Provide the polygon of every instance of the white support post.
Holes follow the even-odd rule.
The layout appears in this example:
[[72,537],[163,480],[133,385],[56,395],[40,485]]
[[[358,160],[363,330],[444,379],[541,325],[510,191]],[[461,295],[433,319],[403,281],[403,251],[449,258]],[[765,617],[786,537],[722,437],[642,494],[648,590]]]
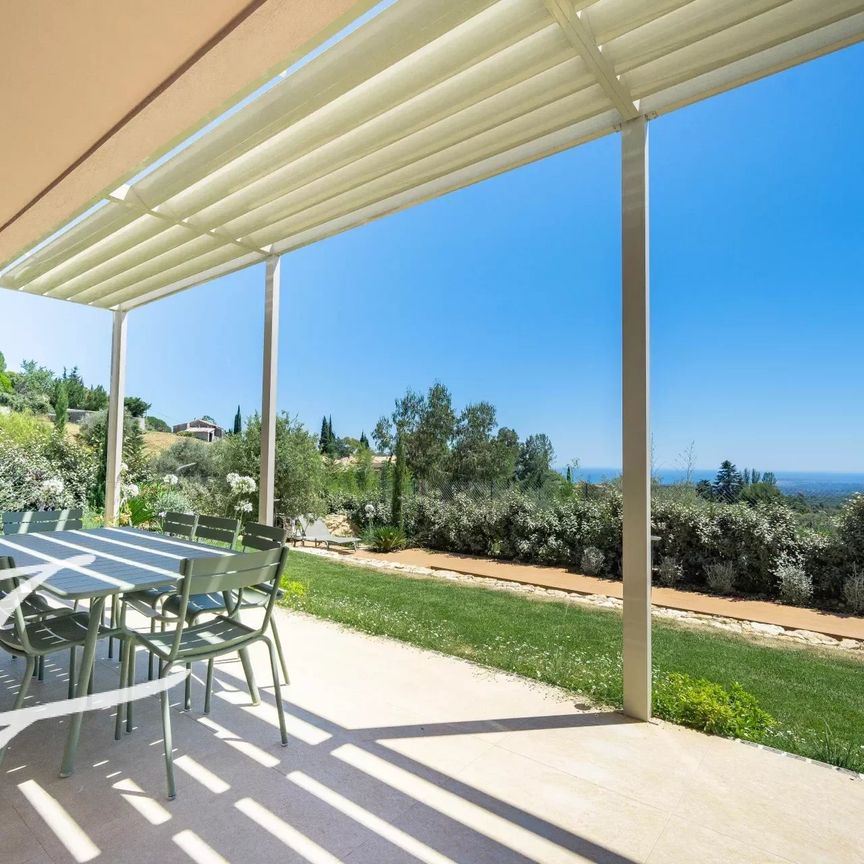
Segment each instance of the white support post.
[[650,720],[652,705],[651,676],[651,538],[649,371],[649,328],[648,130],[646,117],[636,117],[622,125],[622,325],[623,561],[623,671],[624,713],[641,720]]
[[107,424],[106,474],[104,520],[106,526],[116,524],[119,514],[121,485],[120,468],[122,463],[124,424],[124,406],[126,367],[126,312],[117,308],[113,315],[111,375]]
[[280,280],[280,257],[274,256],[266,260],[262,393],[260,478],[259,499],[259,521],[272,526],[274,521],[275,501],[275,449],[279,314]]

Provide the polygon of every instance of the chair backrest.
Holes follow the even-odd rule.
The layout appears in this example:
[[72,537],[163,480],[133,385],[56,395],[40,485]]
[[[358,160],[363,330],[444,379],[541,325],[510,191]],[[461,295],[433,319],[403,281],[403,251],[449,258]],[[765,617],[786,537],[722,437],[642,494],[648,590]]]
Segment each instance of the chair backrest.
[[275,527],[259,523],[246,523],[241,542],[244,547],[248,549],[264,550],[281,548],[287,541],[290,529]]
[[327,540],[335,537],[325,524],[323,519],[318,518],[313,520],[307,521],[303,530],[303,534],[307,539],[318,540]]
[[[0,631],[0,644],[4,644],[13,649],[28,653],[32,652],[29,641],[22,607],[20,603],[15,606],[8,620],[12,622],[13,626]],[[0,556],[0,598],[19,588],[19,583],[17,579],[9,578],[2,578],[2,571],[15,568],[15,562],[13,558],[8,556]]]
[[197,516],[197,525],[195,531],[195,539],[209,540],[228,543],[233,549],[240,530],[240,521],[236,519],[204,515]]
[[[249,641],[263,635],[269,625],[281,578],[285,568],[289,551],[287,546],[274,549],[241,553],[228,556],[184,559],[179,567],[183,578],[178,588],[180,605],[177,611],[177,625],[169,661],[174,661],[179,651],[190,597],[199,594],[221,593],[229,616],[242,606],[244,589],[253,588],[259,592],[263,590],[269,591],[269,597],[260,627],[252,633],[221,644],[226,648],[235,642]],[[204,653],[213,646],[208,643],[202,643],[201,649]],[[194,648],[183,653],[187,655],[194,652]]]
[[62,530],[77,530],[83,527],[83,510],[79,508],[47,511],[7,511],[2,514],[3,534],[21,534]]
[[198,520],[197,514],[188,514],[168,511],[164,516],[162,522],[162,532],[173,536],[194,539]]

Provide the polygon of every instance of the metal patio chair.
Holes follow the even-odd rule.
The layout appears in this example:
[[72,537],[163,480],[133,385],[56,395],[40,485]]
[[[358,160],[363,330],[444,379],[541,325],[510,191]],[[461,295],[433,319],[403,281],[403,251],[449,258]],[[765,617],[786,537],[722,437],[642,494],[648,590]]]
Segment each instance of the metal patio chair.
[[[74,649],[85,644],[91,614],[87,610],[75,611],[68,609],[52,610],[35,618],[28,618],[25,614],[23,605],[18,605],[4,627],[0,629],[0,646],[14,657],[25,658],[25,669],[13,708],[23,707],[34,672],[45,656],[63,651],[70,650],[69,679],[69,698],[73,695],[75,683]],[[8,556],[0,556],[0,589],[5,595],[18,588],[19,580],[12,577],[2,578],[2,571],[15,568],[15,560]],[[100,624],[99,638],[107,637],[114,632]],[[0,750],[0,763],[3,758],[4,750]]]
[[[269,601],[269,586],[261,585],[245,591],[239,603],[233,597],[230,609],[226,606],[225,597],[219,592],[191,596],[187,605],[186,620],[187,624],[194,624],[200,616],[207,614],[236,614],[245,609],[255,609],[266,608]],[[248,523],[245,527],[241,542],[245,550],[261,551],[279,549],[287,543],[288,529],[274,527],[258,523]],[[275,620],[271,616],[270,623],[271,632],[286,685],[290,683],[286,660]],[[172,594],[165,599],[162,607],[164,619],[172,619],[179,615],[181,600],[179,594]],[[277,600],[285,594],[277,587]],[[205,704],[209,704],[209,698],[205,696]],[[191,708],[187,698],[186,708]]]
[[83,510],[79,508],[44,511],[33,510],[29,511],[6,511],[2,513],[3,534],[7,535],[66,530],[80,530],[83,526]]
[[[244,667],[253,704],[258,704],[260,697],[254,681],[248,650],[255,642],[262,641],[268,648],[283,747],[288,743],[276,655],[273,644],[266,634],[275,604],[279,583],[287,561],[288,549],[282,548],[214,558],[183,559],[180,568],[182,578],[178,592],[180,603],[175,627],[158,633],[144,633],[125,628],[125,603],[120,614],[125,648],[121,668],[121,687],[131,685],[135,663],[135,648],[140,645],[160,660],[159,678],[166,676],[172,668],[181,665],[189,669],[194,661],[207,661],[207,699],[204,710],[209,710],[209,695],[211,691],[215,658],[237,652]],[[216,616],[202,624],[187,625],[186,616],[191,596],[221,592],[228,614]],[[242,604],[244,593],[250,590],[261,591],[265,585],[268,599],[261,626],[252,627],[241,622],[233,612]],[[164,690],[161,695],[164,752],[169,800],[176,796],[173,761],[169,694]],[[132,729],[132,702],[118,707],[114,736],[120,737],[125,709],[127,731]],[[187,695],[190,686],[187,676]]]

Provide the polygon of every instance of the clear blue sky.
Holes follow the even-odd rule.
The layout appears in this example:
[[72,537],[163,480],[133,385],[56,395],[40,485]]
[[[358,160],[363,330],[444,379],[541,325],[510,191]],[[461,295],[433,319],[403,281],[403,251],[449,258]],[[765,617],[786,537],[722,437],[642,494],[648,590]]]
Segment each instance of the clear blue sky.
[[[651,122],[652,427],[658,468],[677,467],[679,453],[695,440],[698,467],[712,467],[724,458],[766,470],[864,471],[864,120],[857,109],[864,72],[864,46],[860,45]],[[611,136],[283,257],[279,406],[317,430],[322,413],[332,414],[337,435],[366,433],[406,387],[424,389],[436,379],[450,386],[457,407],[483,398],[497,405],[500,421],[524,435],[545,430],[555,445],[559,465],[577,456],[585,466],[620,464],[619,141]],[[228,424],[239,402],[247,415],[260,400],[263,264],[131,313],[129,320],[128,392],[152,400],[154,413],[173,423],[207,413]],[[58,370],[77,364],[88,383],[108,383],[110,314],[57,301],[0,292],[0,347],[13,369],[27,357]]]

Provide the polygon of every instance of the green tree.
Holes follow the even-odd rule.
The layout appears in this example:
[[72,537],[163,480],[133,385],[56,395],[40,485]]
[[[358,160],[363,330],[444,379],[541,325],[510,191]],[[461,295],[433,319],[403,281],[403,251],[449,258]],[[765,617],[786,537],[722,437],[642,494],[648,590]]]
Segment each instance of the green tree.
[[21,371],[10,376],[14,390],[20,397],[20,403],[22,407],[35,413],[45,414],[49,411],[55,388],[55,381],[53,372],[46,367],[40,366],[33,360],[24,360],[21,365]]
[[102,385],[98,385],[88,389],[84,405],[79,407],[87,408],[85,410],[95,411],[99,411],[108,407],[108,393]]
[[393,475],[391,507],[391,519],[394,526],[404,528],[403,500],[405,492],[406,478],[406,464],[403,440],[401,434],[397,436],[395,448],[395,465]]
[[321,429],[318,442],[318,448],[321,453],[326,453],[329,445],[329,428],[326,414],[322,419]]
[[370,447],[369,440],[365,434],[365,430],[363,430],[360,437],[359,442],[360,448],[364,448],[368,450]]
[[[309,434],[299,421],[283,412],[277,416],[276,430],[275,496],[278,514],[287,519],[306,513],[317,513],[322,510],[325,479],[325,471],[315,437]],[[218,462],[220,479],[232,472],[252,476],[260,483],[260,444],[261,422],[257,413],[250,418],[242,434],[228,436],[216,445],[209,445],[217,448],[215,457]],[[257,512],[253,511],[249,519],[257,519]],[[253,503],[257,509],[257,495]]]
[[723,460],[712,485],[712,494],[715,499],[722,502],[733,503],[739,500],[743,485],[743,480],[735,465],[729,460]]
[[171,429],[167,422],[153,415],[147,415],[145,418],[145,429],[160,432],[170,432]]
[[2,352],[0,352],[0,393],[9,393],[13,392],[12,382],[6,370],[6,361]]
[[447,387],[437,381],[420,400],[416,423],[412,432],[408,433],[405,443],[406,459],[412,473],[422,485],[428,481],[434,482],[443,479],[446,471],[450,450],[450,444],[455,432],[456,419],[452,406],[451,395]]
[[242,433],[242,418],[240,406],[238,403],[237,411],[234,418],[233,425],[233,434],[237,435]]
[[62,379],[57,382],[54,400],[54,408],[55,418],[54,423],[55,429],[59,435],[63,435],[65,431],[68,415],[69,402],[68,398],[66,381]]
[[145,402],[142,398],[134,396],[129,396],[124,399],[124,405],[127,412],[133,417],[140,418],[144,418],[152,404]]
[[520,450],[516,468],[517,479],[524,485],[531,488],[540,488],[554,479],[560,479],[551,467],[555,457],[554,449],[551,442],[547,435],[540,433],[528,437],[522,444]]
[[64,367],[62,380],[66,388],[68,400],[68,407],[75,409],[82,409],[86,408],[87,394],[87,389],[76,365],[69,373]]
[[451,462],[453,479],[467,482],[480,482],[494,480],[495,468],[495,458],[493,433],[497,424],[495,408],[488,401],[467,405],[461,413],[457,422]]

